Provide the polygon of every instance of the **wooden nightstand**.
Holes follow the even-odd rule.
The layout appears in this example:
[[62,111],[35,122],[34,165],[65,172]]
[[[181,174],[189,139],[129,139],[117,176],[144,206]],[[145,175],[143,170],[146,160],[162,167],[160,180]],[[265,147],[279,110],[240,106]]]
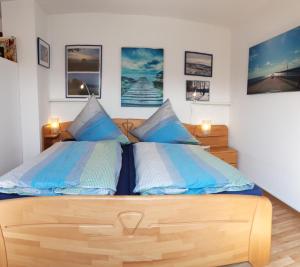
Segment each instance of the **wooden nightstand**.
[[235,149],[228,147],[211,147],[210,149],[210,153],[228,163],[237,168],[238,166],[238,153]]
[[55,134],[48,134],[44,135],[43,140],[43,150],[45,150],[50,147],[55,143],[61,141],[61,134],[59,133]]
[[53,134],[51,133],[51,129],[49,124],[43,126],[42,130],[43,138],[43,151],[50,147],[54,144],[61,141],[69,141],[74,140],[70,133],[67,132],[66,127],[65,128],[63,123],[61,124],[60,125],[60,130],[57,134]]

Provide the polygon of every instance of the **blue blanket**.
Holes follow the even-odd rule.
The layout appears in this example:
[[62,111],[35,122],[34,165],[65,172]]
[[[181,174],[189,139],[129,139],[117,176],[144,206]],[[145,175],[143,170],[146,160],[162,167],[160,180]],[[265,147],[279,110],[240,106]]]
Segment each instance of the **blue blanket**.
[[122,152],[120,144],[115,141],[91,142],[82,141],[84,142],[71,142],[57,143],[34,159],[22,165],[1,177],[0,178],[0,192],[7,193],[13,193],[29,195],[45,195],[68,194],[113,194],[116,190],[119,174],[121,167],[121,156]]
[[254,184],[240,173],[237,169],[228,164],[209,153],[203,150],[200,146],[194,145],[176,144],[142,143],[134,144],[134,153],[136,172],[136,176],[137,183],[134,192],[145,194],[195,194],[216,193],[226,191],[235,191],[248,190],[253,188]]
[[[133,144],[128,145],[122,145],[123,154],[122,155],[122,167],[121,169],[117,187],[116,195],[135,195],[138,193],[132,193],[136,185],[136,179],[134,161],[133,148]],[[240,191],[229,191],[217,193],[218,194],[234,194],[249,195],[253,195],[262,196],[263,192],[256,184],[253,189]],[[8,194],[0,193],[0,200],[27,197],[23,195],[12,194]]]

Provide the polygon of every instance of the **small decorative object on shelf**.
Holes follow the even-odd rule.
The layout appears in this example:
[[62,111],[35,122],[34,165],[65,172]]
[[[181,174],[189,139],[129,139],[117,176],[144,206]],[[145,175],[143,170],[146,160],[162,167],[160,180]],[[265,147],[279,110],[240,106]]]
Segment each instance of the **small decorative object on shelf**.
[[17,57],[16,42],[16,38],[14,37],[0,37],[0,56],[12,61],[17,62]]

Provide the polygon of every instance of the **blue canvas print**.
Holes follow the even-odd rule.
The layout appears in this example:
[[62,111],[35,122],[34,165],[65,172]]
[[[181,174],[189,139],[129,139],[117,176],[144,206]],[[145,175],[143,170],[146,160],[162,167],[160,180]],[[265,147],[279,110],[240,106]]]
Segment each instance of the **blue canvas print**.
[[163,49],[139,48],[122,48],[122,63],[121,86],[121,107],[154,107],[161,106],[163,102],[163,79],[164,73],[163,69],[164,51]]
[[287,32],[254,46],[249,49],[248,85],[247,94],[270,93],[277,92],[300,91],[300,26]]

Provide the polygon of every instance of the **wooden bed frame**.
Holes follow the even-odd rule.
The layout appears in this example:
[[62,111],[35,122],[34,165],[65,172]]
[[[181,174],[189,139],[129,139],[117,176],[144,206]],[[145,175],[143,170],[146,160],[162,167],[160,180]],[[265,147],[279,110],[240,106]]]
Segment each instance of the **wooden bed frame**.
[[[148,267],[187,266],[204,267],[219,266],[249,261],[255,267],[265,266],[268,262],[270,253],[272,208],[269,200],[264,197],[233,195],[211,195],[193,196],[177,195],[175,196],[74,196],[26,198],[0,201],[0,267],[90,267],[94,266],[123,267]],[[128,131],[129,120],[122,120],[121,125]],[[212,133],[217,132],[218,127],[213,127]],[[199,131],[195,125],[189,129]],[[134,123],[132,127],[138,125]]]

